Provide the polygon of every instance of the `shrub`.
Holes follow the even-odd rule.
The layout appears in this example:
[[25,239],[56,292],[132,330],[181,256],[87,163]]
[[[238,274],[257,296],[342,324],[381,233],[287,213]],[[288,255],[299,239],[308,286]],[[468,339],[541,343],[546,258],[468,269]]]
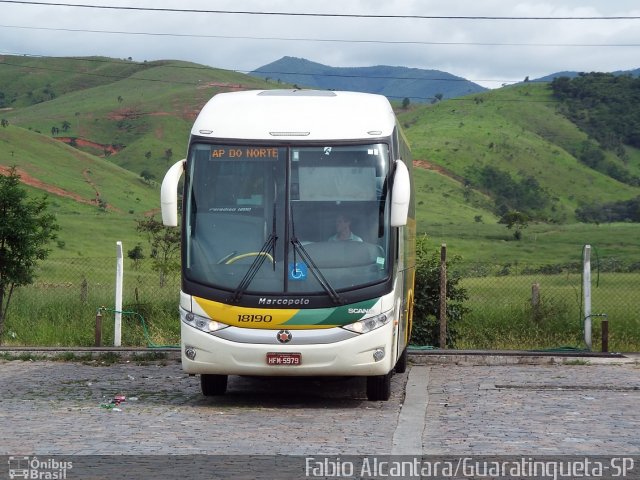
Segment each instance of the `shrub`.
[[[439,325],[440,305],[439,301],[440,281],[440,250],[430,250],[426,236],[418,239],[416,251],[416,272],[414,318],[411,342],[416,345],[439,345],[440,330]],[[449,268],[460,261],[460,257],[454,257],[447,260],[447,334],[446,345],[452,348],[455,344],[457,333],[456,325],[469,310],[462,304],[468,297],[465,289],[460,285],[461,275]]]

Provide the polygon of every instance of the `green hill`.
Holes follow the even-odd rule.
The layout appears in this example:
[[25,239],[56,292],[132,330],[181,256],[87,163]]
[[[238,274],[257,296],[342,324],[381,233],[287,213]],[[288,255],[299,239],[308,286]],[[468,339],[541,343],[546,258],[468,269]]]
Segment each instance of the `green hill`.
[[[628,200],[640,195],[640,188],[622,183],[581,163],[573,154],[590,137],[559,112],[559,102],[553,98],[548,84],[530,83],[443,102],[428,107],[414,108],[398,113],[413,150],[414,160],[448,177],[451,182],[447,197],[432,194],[418,210],[419,229],[433,238],[434,243],[446,242],[468,261],[558,263],[577,260],[583,244],[598,245],[603,256],[639,261],[637,239],[640,235],[640,225],[631,223],[599,225],[576,224],[575,209],[582,204]],[[514,241],[509,230],[497,223],[496,211],[499,207],[490,188],[478,187],[474,176],[488,167],[504,172],[516,181],[528,178],[534,178],[549,201],[542,213],[546,220],[531,223],[521,241]],[[626,146],[627,156],[625,168],[637,173],[640,164],[640,151]],[[441,183],[434,174],[423,180],[418,172],[418,191]],[[623,161],[610,151],[602,150],[602,154],[610,161],[622,165]],[[476,213],[473,208],[485,209],[483,213]],[[488,197],[479,196],[479,192],[488,193]]]
[[137,175],[100,158],[82,152],[42,135],[10,125],[0,129],[0,169],[4,170],[13,165],[17,166],[22,182],[26,184],[33,195],[48,195],[51,211],[55,214],[61,227],[58,240],[53,250],[53,255],[61,258],[81,256],[94,257],[115,255],[115,241],[122,241],[131,248],[142,240],[136,232],[136,219],[159,211],[159,190],[157,185],[146,183]]
[[128,62],[100,57],[80,58],[61,58],[0,55],[0,108],[19,108],[49,101],[69,93],[111,83],[151,67],[154,64]]
[[[528,83],[425,105],[410,105],[408,109],[396,108],[416,160],[416,195],[419,232],[428,234],[435,244],[445,242],[469,261],[560,263],[576,259],[584,243],[599,244],[601,254],[640,262],[637,240],[640,236],[639,224],[591,225],[576,223],[575,210],[583,204],[627,201],[640,195],[640,187],[621,182],[582,163],[578,157],[586,142],[592,142],[606,160],[624,167],[633,175],[640,175],[640,151],[626,145],[624,162],[613,152],[600,149],[587,134],[561,113],[559,100],[553,97],[548,84]],[[0,117],[10,124],[0,130],[0,166],[16,165],[31,178],[34,191],[48,190],[63,229],[54,256],[110,255],[116,240],[123,240],[127,249],[141,240],[135,231],[135,219],[159,207],[158,184],[169,165],[184,156],[190,127],[201,106],[215,93],[250,88],[275,88],[277,84],[245,75],[184,62],[166,61],[139,63],[99,58],[82,59],[0,57]],[[505,226],[497,223],[502,209],[517,205],[530,210],[534,218],[519,242]],[[142,181],[141,173],[157,182]],[[55,186],[68,194],[54,191]]]
[[[492,190],[485,185],[478,185],[477,174],[488,166],[507,173],[514,179],[535,178],[550,201],[545,212],[547,220],[557,223],[574,221],[576,208],[581,204],[592,200],[609,201],[628,199],[640,194],[640,188],[622,183],[581,163],[573,154],[589,138],[576,125],[557,112],[558,102],[552,98],[548,84],[535,83],[516,86],[443,102],[429,107],[413,109],[399,115],[413,150],[414,159],[424,160],[462,182],[483,190]],[[630,148],[628,168],[636,172],[640,166],[640,158],[637,150]],[[602,150],[603,154],[612,162],[624,163],[612,152]]]
[[[53,85],[55,91],[68,93],[56,95],[53,99],[20,107],[28,94],[23,93],[18,96],[17,106],[1,113],[12,123],[43,134],[66,139],[72,138],[89,142],[74,141],[78,147],[96,155],[109,155],[108,150],[117,150],[117,155],[110,154],[109,160],[138,174],[146,170],[160,180],[169,165],[185,155],[190,126],[201,108],[214,93],[242,88],[265,88],[267,82],[244,75],[185,62],[167,61],[140,63],[114,61],[113,65],[102,59],[31,59],[31,63],[43,62],[39,70],[32,65],[15,67],[16,57],[4,57],[4,62],[0,64],[0,92],[8,89],[3,86],[19,83],[20,74],[26,78],[34,76],[32,71],[43,72],[43,82]],[[87,77],[87,83],[78,79]]]

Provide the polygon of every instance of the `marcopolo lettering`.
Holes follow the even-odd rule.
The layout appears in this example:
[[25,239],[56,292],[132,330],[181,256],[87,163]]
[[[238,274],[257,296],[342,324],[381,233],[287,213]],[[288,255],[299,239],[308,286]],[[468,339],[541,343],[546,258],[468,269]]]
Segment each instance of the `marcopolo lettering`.
[[308,305],[311,301],[307,298],[271,298],[261,297],[258,301],[258,305],[282,305],[289,306],[304,305]]

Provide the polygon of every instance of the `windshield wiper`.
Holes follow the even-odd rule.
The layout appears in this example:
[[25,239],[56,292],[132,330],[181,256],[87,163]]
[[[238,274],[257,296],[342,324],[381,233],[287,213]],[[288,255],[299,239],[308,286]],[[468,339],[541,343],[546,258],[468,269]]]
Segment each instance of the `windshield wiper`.
[[241,281],[235,290],[231,300],[232,304],[238,302],[247,289],[268,256],[272,257],[273,267],[275,271],[275,248],[277,237],[273,232],[262,247],[260,251],[255,254],[255,257],[249,268]]
[[[297,237],[293,236],[290,241],[294,247],[294,255],[297,251],[305,262],[316,279],[331,298],[334,304],[339,305],[344,304],[345,302],[336,290],[335,290],[324,276],[319,268],[315,263],[312,258]],[[295,264],[295,255],[294,257],[294,266]]]
[[278,237],[276,233],[276,205],[274,201],[273,210],[273,214],[272,231],[260,250],[256,255],[248,270],[239,284],[236,288],[231,299],[231,303],[237,303],[245,292],[268,256],[271,257],[273,269],[275,272],[276,260],[276,244]]

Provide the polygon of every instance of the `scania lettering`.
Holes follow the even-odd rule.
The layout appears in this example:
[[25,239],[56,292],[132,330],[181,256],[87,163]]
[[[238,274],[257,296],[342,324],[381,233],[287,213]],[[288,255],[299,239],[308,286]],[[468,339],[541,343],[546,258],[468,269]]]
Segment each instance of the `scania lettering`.
[[[185,373],[199,374],[204,395],[224,395],[229,375],[298,376],[367,376],[367,395],[370,400],[388,400],[392,373],[406,370],[407,346],[411,331],[415,269],[415,222],[411,153],[388,100],[383,96],[350,92],[302,90],[265,90],[217,94],[205,105],[192,127],[186,159],[175,163],[166,173],[160,193],[164,225],[180,227],[182,282],[180,297],[182,364]],[[337,240],[337,229],[347,223],[351,230],[350,240]],[[184,174],[180,222],[178,222],[178,183]]]

